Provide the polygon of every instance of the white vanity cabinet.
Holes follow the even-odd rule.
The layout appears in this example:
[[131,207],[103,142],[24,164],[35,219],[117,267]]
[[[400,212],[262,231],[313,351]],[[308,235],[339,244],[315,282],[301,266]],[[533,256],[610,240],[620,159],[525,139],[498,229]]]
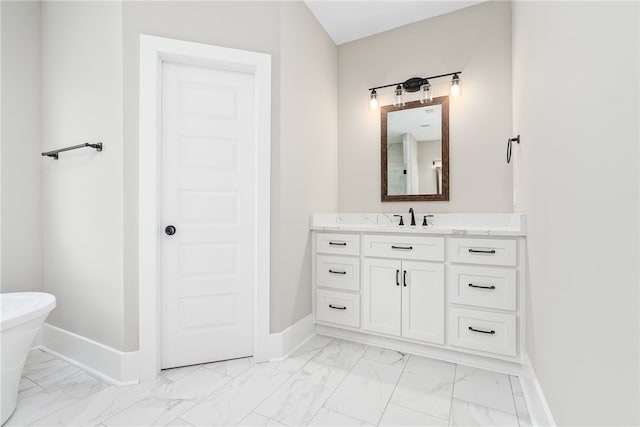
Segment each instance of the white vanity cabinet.
[[[419,227],[331,224],[312,225],[313,252],[312,256],[314,318],[319,332],[376,345],[385,345],[442,358],[485,357],[519,363],[523,354],[526,263],[524,235],[526,226],[524,216],[513,214],[487,215],[487,221],[510,223],[506,226],[491,225],[483,229],[478,215],[458,216],[441,214],[435,217],[436,221],[442,218],[456,224],[467,220],[473,223],[467,229],[439,226]],[[351,219],[357,214],[343,214],[341,218]],[[374,215],[362,214],[369,222]]]
[[444,343],[444,264],[413,261],[405,261],[382,259],[363,259],[362,329],[431,343]]
[[[445,301],[444,266],[442,262],[444,254],[444,239],[424,237],[363,235],[362,329],[431,343],[444,344],[444,313]],[[379,256],[392,258],[374,258]]]
[[456,238],[451,237],[448,243],[448,266],[447,279],[449,295],[448,326],[448,342],[453,346],[484,351],[513,357],[517,356],[517,295],[517,239],[500,239]]
[[313,271],[315,288],[315,315],[316,321],[337,325],[358,328],[360,324],[360,238],[359,234],[339,233],[320,233],[315,236]]

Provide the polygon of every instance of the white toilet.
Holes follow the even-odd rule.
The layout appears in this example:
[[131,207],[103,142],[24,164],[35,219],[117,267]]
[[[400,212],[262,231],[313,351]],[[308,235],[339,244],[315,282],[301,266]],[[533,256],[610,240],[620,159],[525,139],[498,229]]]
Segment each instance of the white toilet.
[[8,293],[0,294],[0,331],[1,377],[1,423],[4,424],[14,411],[16,406],[19,385],[23,368],[26,358],[36,336],[48,315],[56,307],[56,298],[51,294],[35,292],[26,292],[22,293]]

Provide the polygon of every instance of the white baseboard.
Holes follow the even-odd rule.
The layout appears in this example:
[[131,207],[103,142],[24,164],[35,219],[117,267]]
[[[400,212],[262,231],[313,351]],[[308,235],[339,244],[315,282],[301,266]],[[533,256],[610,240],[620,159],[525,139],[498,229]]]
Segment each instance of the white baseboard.
[[[118,385],[136,384],[139,380],[139,351],[129,352],[123,352],[58,327],[45,323],[42,328],[34,343],[34,348],[40,348],[62,359],[80,367],[111,384]],[[298,347],[315,334],[315,325],[313,321],[313,315],[309,314],[280,333],[272,333],[269,337],[269,360],[279,360],[285,358]]]
[[109,383],[120,386],[138,383],[138,351],[128,352],[123,352],[76,334],[49,324],[45,323],[42,328],[34,344],[60,358],[84,369]]
[[538,380],[530,360],[526,353],[523,358],[527,374],[519,377],[524,396],[533,426],[554,426],[556,425],[540,384]]
[[285,358],[297,348],[315,334],[316,327],[314,323],[313,314],[309,314],[292,325],[283,331],[278,333],[271,333],[269,339],[269,359],[273,361],[277,360],[281,360]]

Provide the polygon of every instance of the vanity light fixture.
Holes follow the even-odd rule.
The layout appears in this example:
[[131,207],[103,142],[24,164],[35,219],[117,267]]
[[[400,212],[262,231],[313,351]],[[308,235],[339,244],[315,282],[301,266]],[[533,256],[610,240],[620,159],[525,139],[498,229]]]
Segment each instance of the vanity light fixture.
[[370,98],[370,107],[371,109],[375,109],[379,106],[378,105],[377,93],[375,89],[371,91]]
[[461,80],[459,76],[462,72],[458,71],[450,73],[427,77],[414,77],[402,82],[395,83],[369,88],[370,94],[370,105],[371,109],[377,109],[379,104],[378,99],[377,89],[391,87],[395,86],[394,97],[394,101],[393,105],[396,107],[405,106],[405,96],[406,92],[415,92],[420,91],[420,103],[430,103],[433,99],[430,80],[444,77],[453,76],[450,85],[450,92],[453,97],[458,96],[460,92],[460,86]]
[[420,87],[420,102],[424,104],[425,103],[429,103],[432,101],[432,97],[431,84],[426,79]]
[[405,106],[404,98],[405,90],[402,85],[398,84],[395,90],[394,97],[394,106],[397,107],[401,106]]
[[450,91],[451,95],[455,97],[459,95],[460,93],[460,84],[461,80],[457,73],[455,74],[454,74],[450,84]]

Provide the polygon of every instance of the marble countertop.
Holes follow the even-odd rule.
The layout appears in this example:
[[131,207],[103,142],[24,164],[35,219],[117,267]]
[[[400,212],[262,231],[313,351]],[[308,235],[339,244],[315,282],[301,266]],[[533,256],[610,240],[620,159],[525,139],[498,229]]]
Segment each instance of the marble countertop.
[[[349,213],[347,214],[313,214],[310,219],[310,229],[317,231],[341,231],[391,233],[426,234],[485,236],[526,236],[526,216],[522,214],[439,214],[415,213],[417,226],[406,225],[398,226],[399,218],[393,213]],[[402,213],[404,224],[410,224],[411,215],[407,213]],[[424,215],[434,215],[428,219],[429,226],[421,226]]]

